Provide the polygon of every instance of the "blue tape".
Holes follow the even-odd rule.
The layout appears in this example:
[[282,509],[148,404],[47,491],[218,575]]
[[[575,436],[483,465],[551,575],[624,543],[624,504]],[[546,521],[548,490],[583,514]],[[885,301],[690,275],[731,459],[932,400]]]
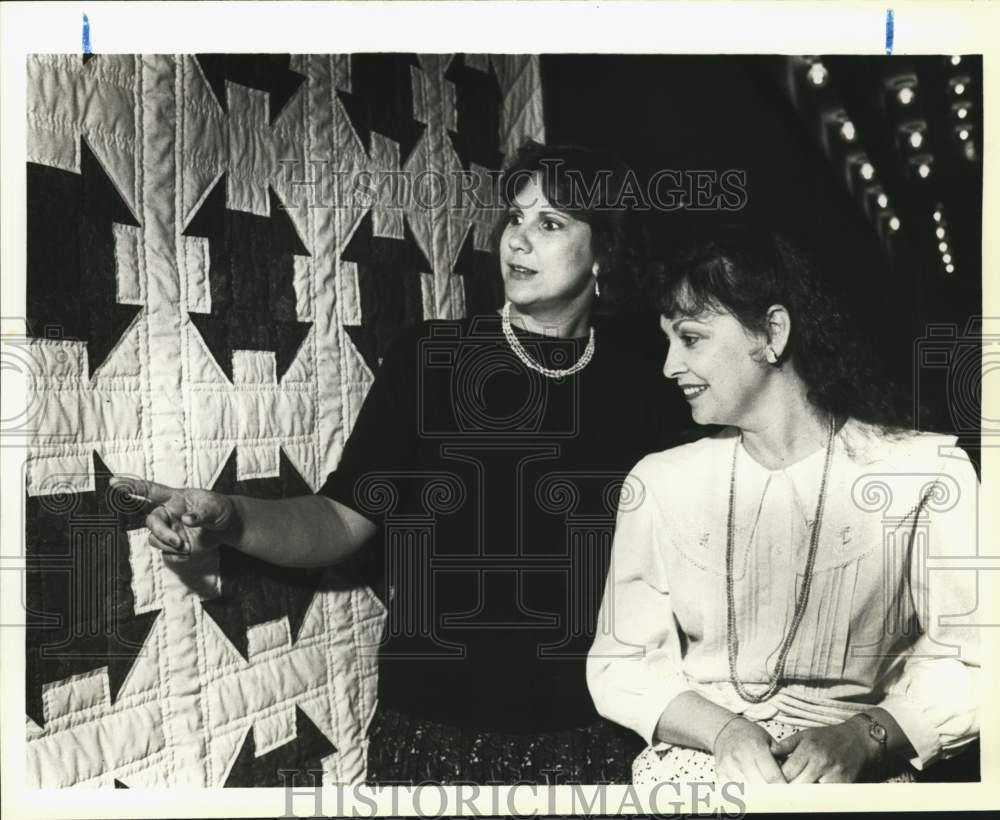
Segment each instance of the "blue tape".
[[894,37],[894,12],[890,7],[886,13],[885,36],[886,52],[887,56],[892,54]]
[[90,36],[90,24],[87,14],[83,14],[82,45],[82,50],[83,54],[88,55],[92,54]]

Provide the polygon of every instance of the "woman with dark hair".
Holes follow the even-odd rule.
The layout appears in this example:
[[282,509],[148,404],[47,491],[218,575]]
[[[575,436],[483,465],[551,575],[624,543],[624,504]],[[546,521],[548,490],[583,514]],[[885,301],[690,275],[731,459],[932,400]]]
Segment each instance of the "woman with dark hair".
[[451,321],[431,320],[399,334],[387,351],[336,468],[316,496],[270,502],[133,482],[132,489],[159,505],[148,517],[151,544],[177,560],[223,544],[269,562],[289,566],[323,566],[364,550],[379,570],[373,586],[386,588],[387,624],[379,652],[379,705],[369,732],[368,769],[371,782],[627,782],[630,735],[596,714],[587,690],[584,670],[610,550],[617,495],[628,469],[642,455],[677,441],[670,422],[683,417],[682,402],[671,420],[669,395],[654,360],[645,363],[596,332],[590,317],[596,306],[620,303],[633,289],[643,257],[641,235],[620,199],[629,169],[611,155],[576,147],[548,147],[525,145],[500,182],[506,210],[498,249],[505,302],[498,313]]
[[620,510],[602,615],[614,628],[597,636],[588,661],[588,682],[599,712],[637,732],[649,744],[632,765],[634,782],[729,780],[775,783],[911,780],[913,771],[956,753],[978,736],[976,629],[967,620],[976,607],[975,574],[929,570],[926,558],[976,554],[978,479],[954,437],[919,433],[902,428],[899,406],[884,383],[874,379],[846,318],[829,295],[827,285],[788,243],[768,233],[734,226],[666,267],[657,288],[662,327],[670,346],[663,373],[678,384],[698,423],[725,425],[716,435],[642,459],[629,476],[631,503]]
[[[505,252],[513,257],[512,249],[503,242],[515,234],[510,229],[518,199],[545,204],[589,227],[593,297],[588,312],[597,315],[617,315],[635,308],[641,295],[639,285],[648,273],[649,258],[646,238],[631,209],[624,204],[629,177],[634,173],[612,153],[578,146],[549,147],[529,140],[521,148],[501,178],[501,198],[508,213],[498,226],[500,234],[497,239],[502,265]],[[517,302],[508,292],[508,301]]]

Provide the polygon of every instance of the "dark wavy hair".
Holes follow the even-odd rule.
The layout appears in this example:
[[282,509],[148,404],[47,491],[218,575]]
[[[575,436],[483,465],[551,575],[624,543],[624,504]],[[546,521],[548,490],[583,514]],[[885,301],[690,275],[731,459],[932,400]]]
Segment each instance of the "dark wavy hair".
[[[519,149],[503,172],[499,192],[504,205],[509,206],[528,182],[538,174],[544,195],[552,206],[588,224],[591,229],[591,250],[598,264],[598,278],[601,294],[594,304],[594,313],[607,315],[618,314],[636,308],[641,298],[640,283],[648,271],[650,255],[647,236],[628,203],[636,182],[634,171],[612,152],[572,145],[544,145],[529,139]],[[494,247],[498,246],[507,219],[504,213],[494,229]]]
[[806,385],[809,402],[825,412],[870,423],[887,432],[909,428],[912,424],[912,405],[878,365],[869,345],[855,332],[841,302],[831,290],[829,278],[821,275],[817,266],[781,236],[753,225],[730,225],[676,253],[668,263],[658,267],[653,277],[655,302],[662,315],[698,315],[706,311],[729,311],[747,330],[767,334],[767,310],[776,303],[785,307],[791,318],[790,340],[775,367],[792,359],[796,372]]

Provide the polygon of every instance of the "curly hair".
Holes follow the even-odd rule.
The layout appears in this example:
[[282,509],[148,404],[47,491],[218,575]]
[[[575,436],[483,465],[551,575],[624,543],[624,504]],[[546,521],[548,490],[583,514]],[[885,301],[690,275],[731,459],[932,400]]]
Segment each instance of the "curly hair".
[[[499,193],[504,206],[510,206],[518,194],[531,179],[539,178],[543,193],[552,206],[588,224],[591,229],[591,250],[598,265],[598,280],[601,294],[592,308],[596,314],[619,314],[636,307],[641,296],[639,285],[647,272],[650,256],[647,236],[628,203],[637,181],[633,170],[611,152],[572,145],[546,146],[529,139],[519,148],[504,171],[500,181]],[[505,214],[494,228],[494,246],[498,247],[506,220]]]
[[899,389],[878,366],[869,346],[855,333],[839,299],[831,291],[829,278],[821,275],[817,266],[780,235],[745,224],[726,226],[715,235],[677,253],[669,263],[658,267],[653,279],[655,301],[661,314],[695,316],[707,311],[728,311],[749,331],[768,334],[767,310],[776,303],[785,307],[792,321],[789,341],[775,366],[792,359],[796,372],[806,385],[808,399],[815,407],[839,417],[853,417],[888,432],[912,426],[912,407]]

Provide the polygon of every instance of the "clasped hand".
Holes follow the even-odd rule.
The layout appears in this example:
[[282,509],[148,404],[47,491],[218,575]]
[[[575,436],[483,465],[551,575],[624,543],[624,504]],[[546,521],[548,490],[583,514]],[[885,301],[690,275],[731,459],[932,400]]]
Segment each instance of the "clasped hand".
[[733,781],[751,783],[847,783],[856,781],[863,768],[873,758],[869,743],[862,740],[858,729],[854,724],[846,722],[834,726],[806,729],[779,741],[774,740],[766,730],[748,719],[739,718],[725,725],[716,740],[714,752],[718,782]]
[[182,560],[216,548],[224,541],[233,537],[238,527],[238,518],[233,500],[227,495],[200,489],[173,488],[153,482],[116,476],[112,480],[112,486],[146,502],[151,507],[144,522],[150,531],[149,544],[162,551],[167,560]]
[[788,783],[851,783],[856,782],[865,766],[874,760],[879,751],[855,722],[848,721],[831,726],[806,729],[772,744],[772,751],[778,758],[784,758],[781,767],[782,773]]

